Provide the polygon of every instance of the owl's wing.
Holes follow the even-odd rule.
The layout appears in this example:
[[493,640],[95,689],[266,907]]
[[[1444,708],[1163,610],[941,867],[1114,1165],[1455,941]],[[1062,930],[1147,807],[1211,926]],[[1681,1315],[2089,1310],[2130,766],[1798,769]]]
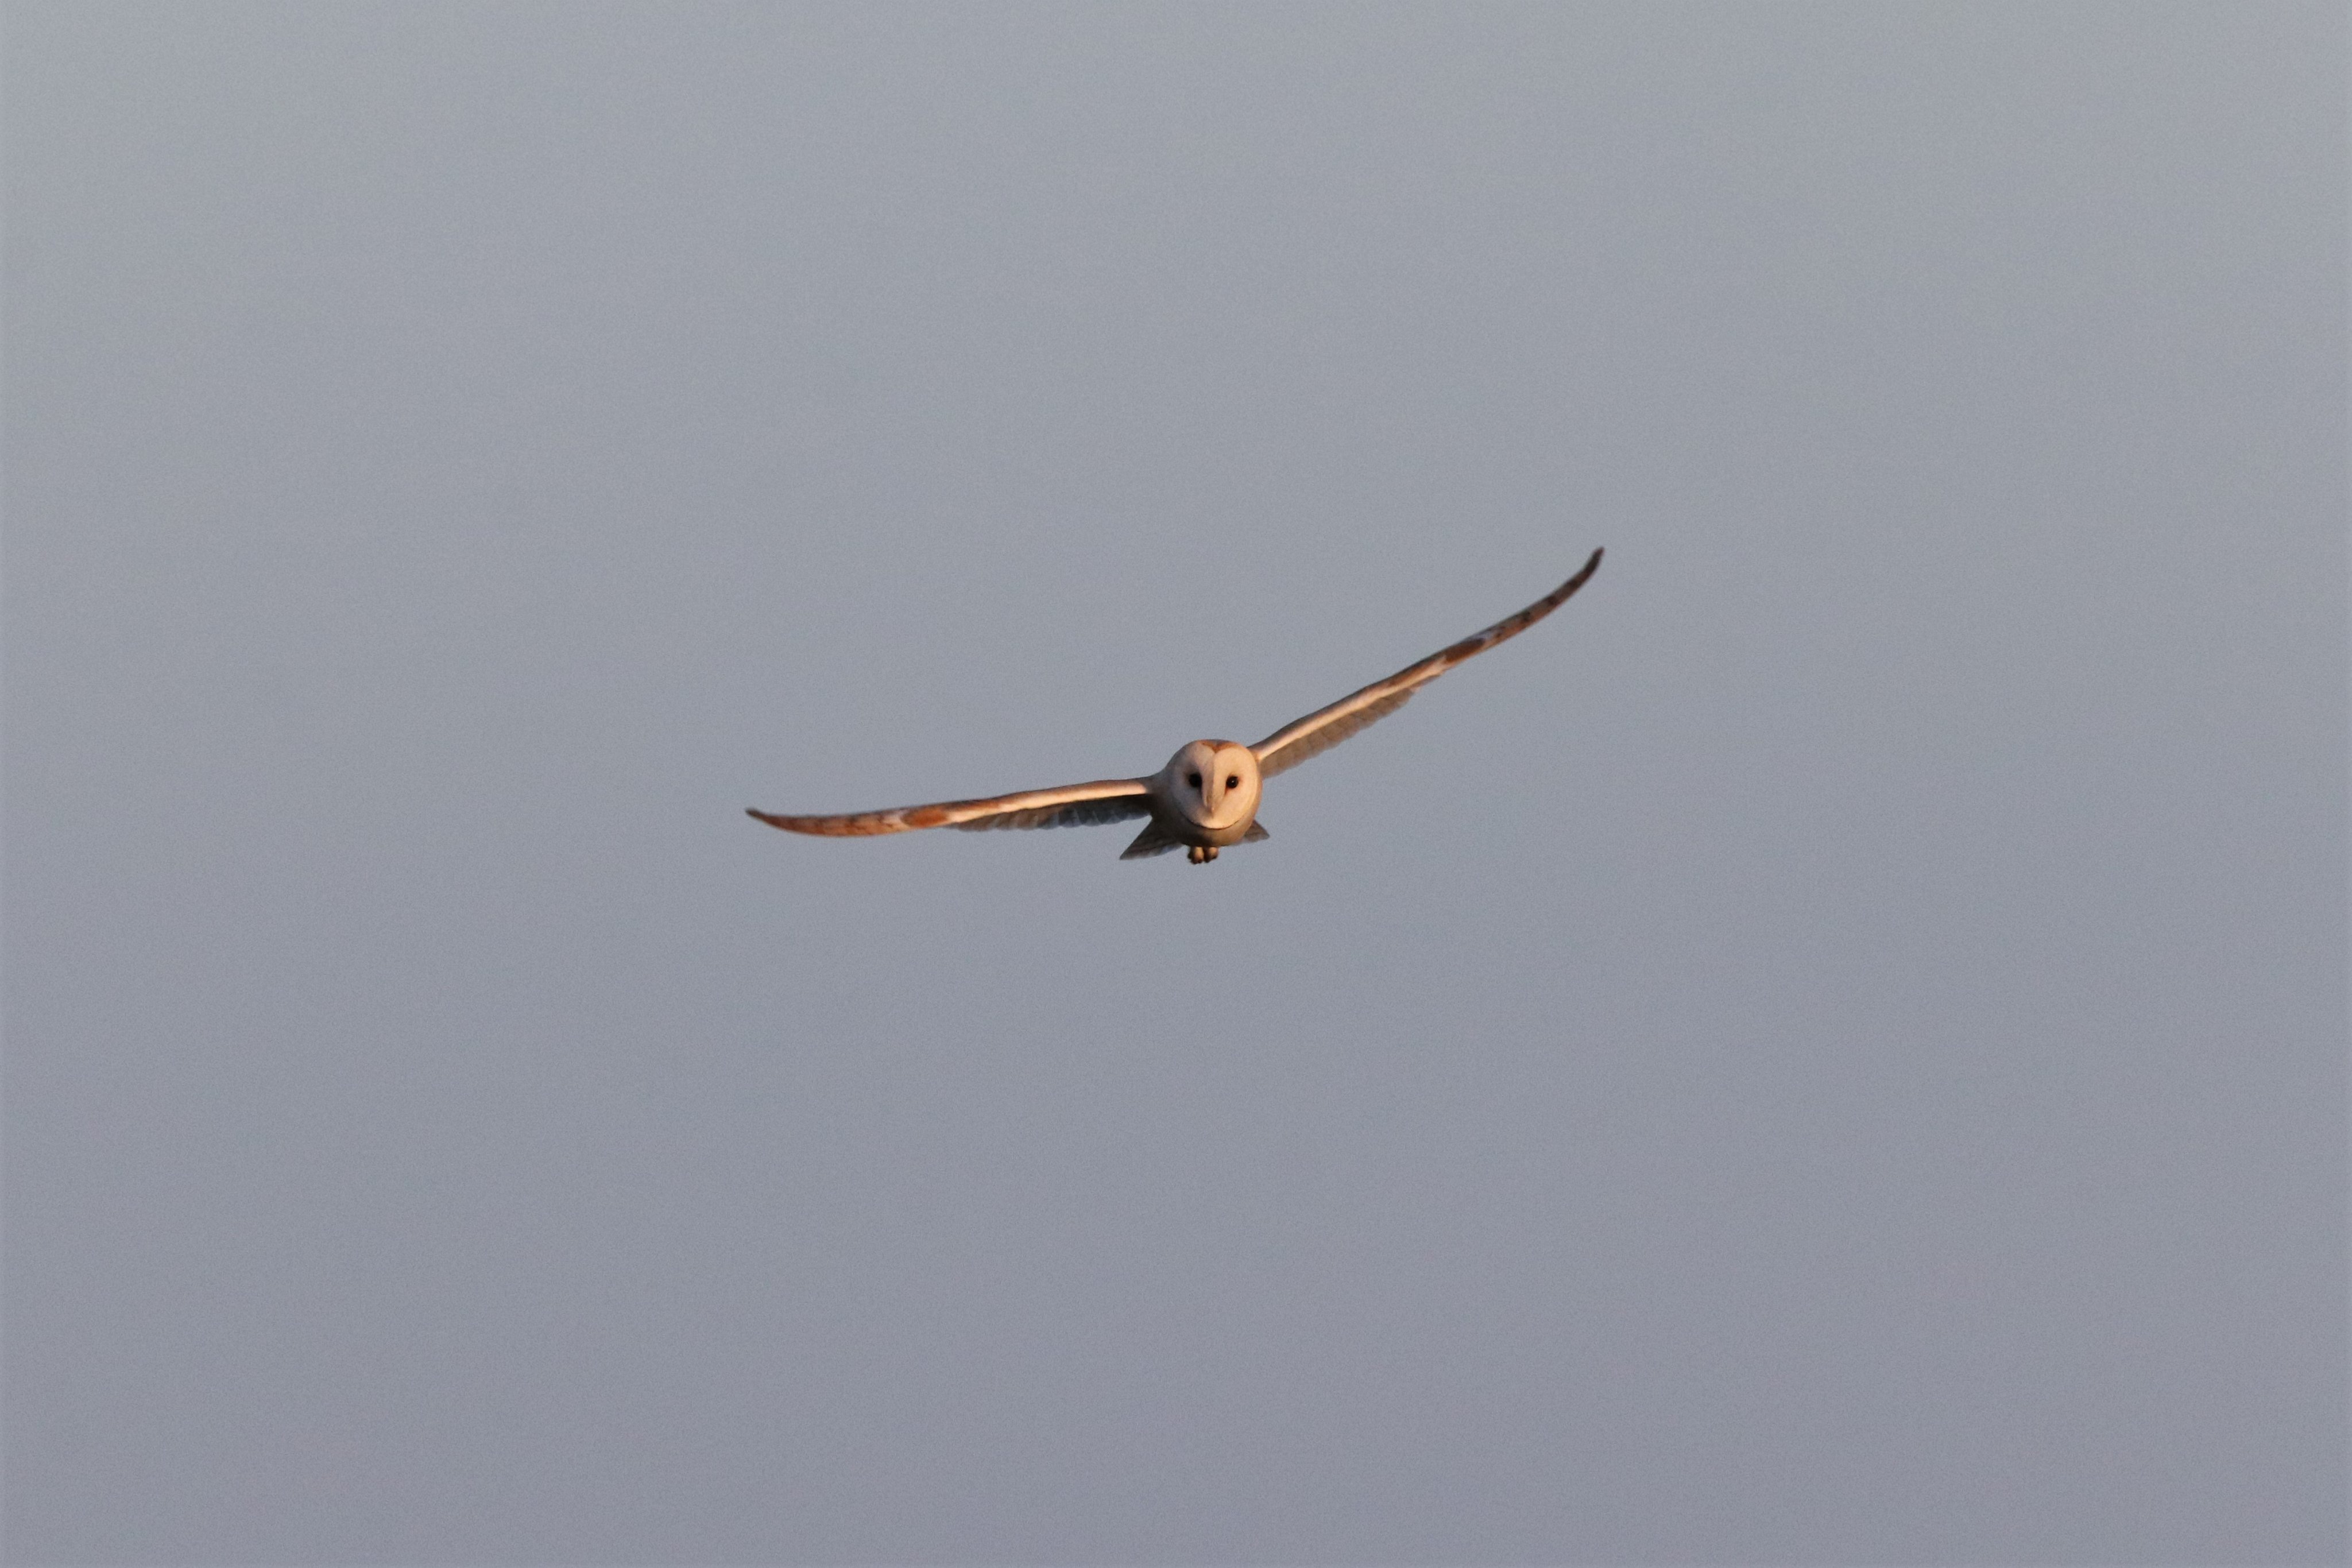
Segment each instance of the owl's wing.
[[1572,596],[1596,572],[1604,553],[1597,548],[1581,570],[1550,593],[1518,612],[1413,664],[1287,725],[1254,747],[1262,777],[1277,774],[1327,750],[1404,705],[1418,687],[1536,623]]
[[786,816],[749,810],[750,816],[782,830],[819,836],[868,836],[946,825],[967,831],[1006,828],[1047,828],[1110,822],[1149,814],[1148,784],[1141,779],[1097,781],[994,797],[858,813],[821,816]]

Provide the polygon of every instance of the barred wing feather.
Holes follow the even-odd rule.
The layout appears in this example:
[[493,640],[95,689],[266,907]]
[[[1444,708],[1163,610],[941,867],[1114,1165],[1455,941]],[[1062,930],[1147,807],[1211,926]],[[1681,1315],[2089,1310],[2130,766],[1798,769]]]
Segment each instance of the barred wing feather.
[[1505,620],[1285,727],[1254,747],[1264,778],[1278,774],[1339,744],[1402,706],[1421,685],[1535,624],[1571,597],[1596,572],[1604,553],[1597,549],[1580,571],[1547,596]]
[[750,809],[750,816],[784,831],[821,836],[868,836],[943,826],[972,831],[1005,828],[1030,829],[1097,824],[1146,815],[1150,810],[1147,781],[1130,779],[1104,780],[983,799],[944,802],[884,810],[822,816],[777,815]]

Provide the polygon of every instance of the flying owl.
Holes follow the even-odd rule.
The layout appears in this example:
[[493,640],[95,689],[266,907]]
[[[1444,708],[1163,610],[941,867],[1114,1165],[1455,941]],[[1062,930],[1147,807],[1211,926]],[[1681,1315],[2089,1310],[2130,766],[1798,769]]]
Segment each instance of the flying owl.
[[1154,776],[1089,782],[992,797],[851,814],[790,817],[750,810],[750,816],[784,831],[820,836],[867,836],[945,826],[969,831],[1094,825],[1148,816],[1150,821],[1120,858],[1139,859],[1185,847],[1194,865],[1214,861],[1222,849],[1270,836],[1256,819],[1263,781],[1329,748],[1401,707],[1420,686],[1540,621],[1579,591],[1596,573],[1604,553],[1597,548],[1581,569],[1556,590],[1514,615],[1279,729],[1253,747],[1213,738],[1186,743]]

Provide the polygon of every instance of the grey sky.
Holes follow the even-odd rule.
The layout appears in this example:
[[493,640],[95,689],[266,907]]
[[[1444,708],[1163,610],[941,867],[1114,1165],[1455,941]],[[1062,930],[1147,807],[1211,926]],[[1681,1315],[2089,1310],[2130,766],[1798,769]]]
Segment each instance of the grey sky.
[[[2346,24],[2337,6],[68,6],[15,4],[5,31],[5,1548],[13,1562],[2315,1562],[2346,1552]],[[1561,614],[1267,789],[1269,841],[1213,864],[1118,863],[1119,830],[809,842],[740,814],[877,807],[1153,769],[1183,739],[1257,736],[1528,601],[1604,544],[1608,565]]]

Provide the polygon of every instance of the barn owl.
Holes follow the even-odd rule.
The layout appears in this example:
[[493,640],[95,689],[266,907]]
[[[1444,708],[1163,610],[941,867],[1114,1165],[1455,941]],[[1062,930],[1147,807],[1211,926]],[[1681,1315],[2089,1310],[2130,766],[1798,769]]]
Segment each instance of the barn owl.
[[1580,570],[1550,593],[1507,619],[1301,718],[1250,747],[1218,738],[1189,741],[1157,773],[1142,778],[1108,779],[987,798],[842,815],[793,816],[749,810],[751,817],[787,831],[823,836],[866,836],[944,826],[966,830],[1090,825],[1148,817],[1150,821],[1120,858],[1139,859],[1185,847],[1194,865],[1214,861],[1222,849],[1270,836],[1257,818],[1263,781],[1337,745],[1402,706],[1420,686],[1542,620],[1580,589],[1597,571],[1603,552],[1597,548]]

